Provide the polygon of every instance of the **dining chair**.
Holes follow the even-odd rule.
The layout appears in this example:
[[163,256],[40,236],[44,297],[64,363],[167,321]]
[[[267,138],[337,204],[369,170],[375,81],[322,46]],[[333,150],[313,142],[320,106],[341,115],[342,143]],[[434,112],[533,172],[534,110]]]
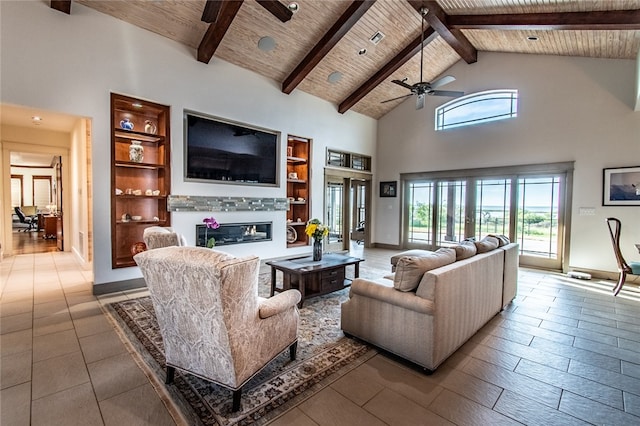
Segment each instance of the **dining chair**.
[[619,278],[617,283],[613,290],[615,296],[617,296],[625,282],[627,274],[640,275],[640,262],[633,262],[627,263],[624,258],[621,251],[620,246],[621,222],[618,218],[609,217],[606,220],[610,235],[618,267],[619,274]]

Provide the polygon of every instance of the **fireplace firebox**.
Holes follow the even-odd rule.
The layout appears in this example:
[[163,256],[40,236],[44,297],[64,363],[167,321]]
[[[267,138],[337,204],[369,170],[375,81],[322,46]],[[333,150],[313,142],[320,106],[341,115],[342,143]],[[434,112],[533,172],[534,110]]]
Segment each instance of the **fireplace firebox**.
[[212,242],[215,247],[228,245],[268,241],[272,241],[272,222],[258,222],[254,223],[244,223],[222,224],[216,229],[207,228],[206,225],[196,225],[196,246],[203,247],[210,247]]

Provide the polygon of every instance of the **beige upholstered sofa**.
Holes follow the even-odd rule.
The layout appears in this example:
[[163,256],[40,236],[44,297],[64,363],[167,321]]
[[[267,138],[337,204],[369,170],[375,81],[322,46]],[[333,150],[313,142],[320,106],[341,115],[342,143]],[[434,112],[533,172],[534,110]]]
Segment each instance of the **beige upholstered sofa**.
[[[413,256],[398,256],[395,276],[373,280],[359,278],[354,280],[350,290],[350,298],[341,306],[341,327],[345,333],[362,339],[432,371],[452,354],[515,297],[517,284],[518,244],[501,241],[488,251],[470,255],[472,247],[441,249],[435,252],[413,252]],[[465,244],[482,247],[483,242]],[[484,246],[480,251],[488,250]],[[466,250],[467,254],[458,254]]]

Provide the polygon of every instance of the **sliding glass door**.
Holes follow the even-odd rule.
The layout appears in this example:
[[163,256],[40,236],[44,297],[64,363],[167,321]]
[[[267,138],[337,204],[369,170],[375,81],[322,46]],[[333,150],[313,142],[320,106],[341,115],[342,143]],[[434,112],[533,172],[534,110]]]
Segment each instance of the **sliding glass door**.
[[[453,245],[466,238],[480,239],[490,234],[506,235],[520,246],[520,264],[562,270],[565,253],[565,219],[571,168],[553,173],[514,173],[510,175],[494,176],[488,170],[470,171],[454,171],[449,178],[445,172],[403,175],[403,212],[405,225],[402,235],[403,246],[410,248],[421,248],[434,249]],[[501,169],[492,169],[497,175]],[[455,177],[462,174],[466,177]]]
[[560,254],[562,250],[562,232],[564,228],[562,195],[563,181],[562,176],[548,176],[546,177],[534,177],[518,179],[518,196],[515,240],[519,243],[521,260],[526,264],[533,266],[549,267],[555,269],[560,269]]

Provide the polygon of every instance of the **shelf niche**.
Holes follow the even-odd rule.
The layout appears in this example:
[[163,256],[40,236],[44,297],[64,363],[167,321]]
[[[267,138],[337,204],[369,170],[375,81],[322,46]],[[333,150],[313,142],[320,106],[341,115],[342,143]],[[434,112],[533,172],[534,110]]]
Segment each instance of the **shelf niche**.
[[[287,195],[289,202],[289,208],[287,212],[287,248],[303,246],[309,244],[309,238],[304,232],[306,224],[310,219],[310,185],[311,139],[289,135],[287,138]],[[288,228],[293,228],[293,232]]]
[[[171,226],[171,216],[167,208],[167,200],[170,190],[170,107],[123,95],[111,93],[111,228],[112,268],[118,268],[136,266],[133,256],[135,244],[143,241],[143,230],[150,226]],[[130,156],[130,147],[133,141],[138,141],[143,150],[142,161],[135,161]],[[132,219],[139,216],[138,220]]]

